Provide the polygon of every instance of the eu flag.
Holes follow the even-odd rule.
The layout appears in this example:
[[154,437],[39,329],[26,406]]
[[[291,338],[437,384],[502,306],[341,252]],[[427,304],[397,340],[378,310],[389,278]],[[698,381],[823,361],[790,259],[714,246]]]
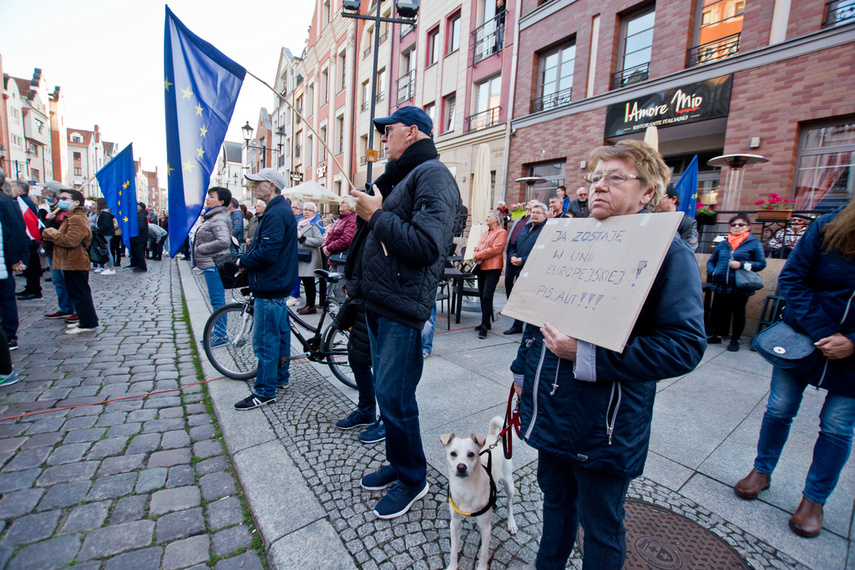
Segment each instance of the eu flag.
[[138,236],[138,213],[135,183],[135,173],[132,144],[131,143],[95,174],[108,206],[116,218],[122,233],[122,238],[126,247],[130,250],[130,238]]
[[696,154],[674,188],[680,202],[678,209],[691,217],[695,217],[698,195],[698,158]]
[[202,209],[211,174],[215,167],[218,154],[226,133],[246,71],[214,47],[191,32],[166,6],[164,49],[165,78],[164,82],[167,146],[167,167],[170,243],[170,255],[174,257],[184,241]]

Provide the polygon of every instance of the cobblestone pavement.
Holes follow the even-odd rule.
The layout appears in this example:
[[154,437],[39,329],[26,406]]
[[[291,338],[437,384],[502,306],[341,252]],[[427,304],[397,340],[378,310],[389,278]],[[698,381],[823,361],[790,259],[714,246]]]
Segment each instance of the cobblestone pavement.
[[[89,275],[101,326],[95,334],[64,335],[65,322],[44,319],[42,314],[56,310],[53,287],[45,282],[44,299],[17,303],[20,316],[19,349],[11,354],[22,382],[0,389],[0,470],[0,566],[12,569],[89,568],[262,568],[252,522],[246,511],[215,423],[205,407],[205,388],[199,384],[192,340],[183,315],[182,293],[174,261],[149,262],[146,275],[119,268],[114,276]],[[47,409],[60,410],[26,416]]]
[[[429,494],[404,516],[390,521],[377,519],[371,510],[383,493],[363,490],[358,483],[362,475],[381,466],[386,458],[383,443],[365,447],[355,438],[358,431],[342,432],[334,427],[334,422],[351,412],[354,404],[310,364],[293,365],[290,387],[274,404],[261,409],[287,453],[305,479],[306,486],[316,497],[356,567],[368,570],[438,569],[446,568],[450,546],[446,474],[428,465]],[[775,568],[810,569],[773,547],[693,501],[642,476],[631,483],[628,496],[666,508],[693,521],[723,539],[753,568]],[[536,481],[536,464],[515,465],[516,493],[514,512],[519,531],[515,536],[508,533],[505,494],[500,485],[498,505],[493,521],[490,568],[503,569],[513,563],[526,563],[534,561],[542,526],[542,495]],[[474,523],[465,520],[461,540],[460,570],[471,570],[476,566],[480,535]],[[581,568],[581,556],[577,550],[571,559],[571,568]],[[195,283],[205,292],[204,278],[194,273]]]

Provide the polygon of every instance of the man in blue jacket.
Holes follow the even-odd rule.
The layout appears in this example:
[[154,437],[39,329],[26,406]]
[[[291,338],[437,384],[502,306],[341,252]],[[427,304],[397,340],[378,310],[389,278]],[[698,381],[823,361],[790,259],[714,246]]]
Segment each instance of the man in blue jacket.
[[435,304],[437,286],[452,239],[456,216],[460,208],[459,190],[452,174],[441,162],[432,139],[432,120],[419,107],[400,107],[392,116],[373,120],[389,157],[384,174],[375,181],[373,195],[353,190],[356,214],[368,224],[360,257],[353,270],[353,289],[347,295],[364,299],[377,398],[386,433],[386,453],[389,465],[363,477],[360,485],[369,491],[390,488],[373,510],[378,518],[389,519],[405,514],[415,502],[427,494],[426,461],[421,441],[416,391],[423,369],[421,331]]
[[236,410],[249,410],[274,402],[277,388],[287,387],[290,377],[289,362],[283,358],[290,356],[290,328],[286,301],[297,280],[297,240],[296,223],[290,207],[281,194],[286,182],[279,172],[270,168],[265,168],[254,174],[245,174],[246,178],[254,182],[254,194],[256,198],[266,203],[265,213],[258,226],[249,251],[238,260],[238,267],[249,269],[249,287],[255,296],[253,318],[253,348],[258,361],[257,373],[253,394],[235,404]]
[[[522,230],[517,238],[508,248],[507,256],[509,264],[506,269],[512,284],[518,277],[531,251],[534,246],[547,218],[547,207],[541,203],[535,203],[531,208],[530,220]],[[523,322],[515,319],[511,327],[502,333],[506,335],[518,334],[523,331]],[[506,285],[509,279],[506,274]]]

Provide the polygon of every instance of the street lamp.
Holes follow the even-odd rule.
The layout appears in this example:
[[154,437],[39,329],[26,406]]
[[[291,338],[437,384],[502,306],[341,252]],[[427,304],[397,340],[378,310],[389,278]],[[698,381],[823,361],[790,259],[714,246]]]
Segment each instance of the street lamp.
[[250,125],[248,120],[245,125],[241,128],[246,145],[249,147],[249,142],[252,138],[253,129]]
[[[396,9],[401,18],[388,18],[380,16],[381,2],[376,0],[376,13],[372,16],[359,14],[360,0],[343,0],[343,6],[342,17],[374,21],[374,46],[370,112],[367,155],[371,156],[373,152],[374,128],[375,109],[377,92],[378,48],[380,41],[380,22],[397,23],[404,25],[415,25],[415,18],[418,12],[419,0],[396,0]],[[369,160],[367,164],[367,180],[370,184],[372,178],[372,169],[374,160]]]

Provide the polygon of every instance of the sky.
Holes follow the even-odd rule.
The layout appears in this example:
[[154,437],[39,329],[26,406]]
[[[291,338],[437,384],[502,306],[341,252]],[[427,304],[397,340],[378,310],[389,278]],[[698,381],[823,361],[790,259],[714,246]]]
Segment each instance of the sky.
[[[152,172],[157,165],[160,186],[166,188],[166,165],[163,58],[165,2],[152,0],[42,0],[35,2],[0,0],[0,20],[3,24],[0,45],[4,74],[31,80],[35,68],[41,68],[51,93],[57,84],[65,95],[66,127],[92,130],[98,124],[104,140],[118,144],[120,149],[133,142],[135,160],[142,160],[142,168]],[[286,47],[297,57],[303,52],[315,3],[310,0],[171,0],[168,4],[173,13],[193,32],[216,47],[234,61],[270,84],[274,82],[281,48]],[[240,129],[247,121],[256,129],[260,107],[273,110],[274,94],[248,74],[243,83],[226,139],[243,143]]]

